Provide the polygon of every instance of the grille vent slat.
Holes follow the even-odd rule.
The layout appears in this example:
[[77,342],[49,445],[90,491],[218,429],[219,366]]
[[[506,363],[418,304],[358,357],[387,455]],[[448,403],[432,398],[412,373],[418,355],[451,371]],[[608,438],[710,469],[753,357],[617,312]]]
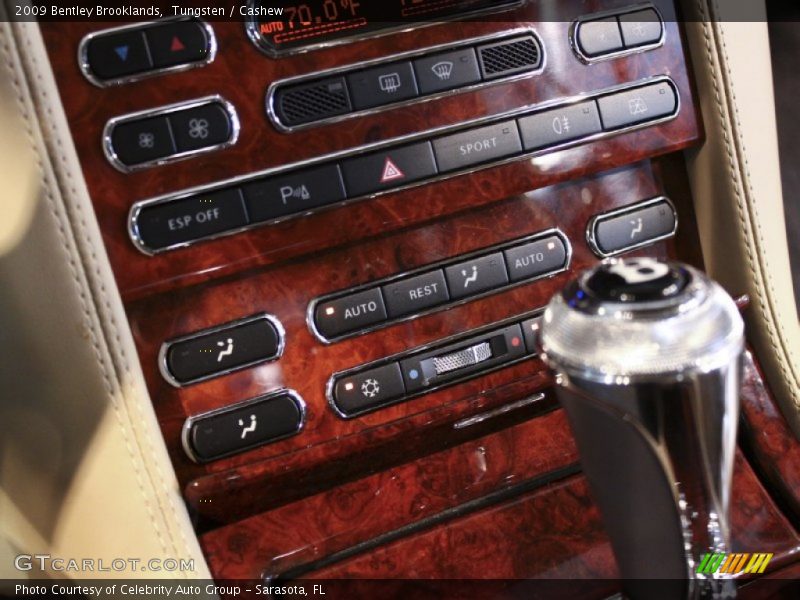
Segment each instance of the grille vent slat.
[[484,77],[488,79],[507,76],[517,73],[538,68],[541,62],[541,50],[535,36],[526,36],[522,38],[515,38],[497,43],[478,47],[479,60]]
[[338,80],[329,80],[306,85],[285,88],[278,91],[275,98],[276,110],[281,121],[287,125],[293,126],[312,122],[346,113],[352,110],[346,86],[343,79]]

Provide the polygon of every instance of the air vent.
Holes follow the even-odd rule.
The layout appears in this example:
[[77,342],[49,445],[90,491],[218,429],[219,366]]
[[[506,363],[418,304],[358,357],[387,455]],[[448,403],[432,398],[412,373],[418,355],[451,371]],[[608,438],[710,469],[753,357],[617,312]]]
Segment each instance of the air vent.
[[542,53],[538,40],[533,36],[525,36],[505,40],[496,43],[484,45],[477,48],[481,68],[484,79],[492,79],[536,69],[540,66]]
[[344,78],[337,77],[298,86],[281,88],[276,92],[274,100],[277,114],[281,123],[290,126],[295,126],[320,120],[347,113],[352,110]]

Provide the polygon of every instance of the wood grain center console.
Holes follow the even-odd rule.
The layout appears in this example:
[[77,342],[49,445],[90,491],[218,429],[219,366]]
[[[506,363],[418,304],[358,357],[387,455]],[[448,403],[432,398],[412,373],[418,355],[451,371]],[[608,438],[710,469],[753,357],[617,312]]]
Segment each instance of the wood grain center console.
[[[551,380],[533,345],[537,311],[577,272],[610,255],[627,254],[672,257],[703,267],[681,151],[703,142],[703,133],[678,16],[668,0],[635,5],[617,0],[538,2],[508,2],[501,12],[458,21],[410,26],[285,52],[252,42],[253,24],[188,19],[127,27],[78,23],[41,25],[90,194],[126,308],[161,429],[214,576],[220,579],[320,577],[415,578],[616,577],[616,567],[580,470],[572,437],[550,389]],[[737,547],[774,552],[786,563],[800,542],[742,454],[738,460],[733,520]],[[586,589],[589,597],[617,589],[608,580]]]

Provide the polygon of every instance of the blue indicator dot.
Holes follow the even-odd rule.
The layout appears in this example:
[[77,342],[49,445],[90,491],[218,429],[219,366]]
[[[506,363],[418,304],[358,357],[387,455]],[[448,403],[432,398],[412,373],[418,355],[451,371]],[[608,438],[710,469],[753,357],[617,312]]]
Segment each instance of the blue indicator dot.
[[411,369],[408,374],[410,379],[414,380],[418,379],[419,375],[419,372],[415,369]]

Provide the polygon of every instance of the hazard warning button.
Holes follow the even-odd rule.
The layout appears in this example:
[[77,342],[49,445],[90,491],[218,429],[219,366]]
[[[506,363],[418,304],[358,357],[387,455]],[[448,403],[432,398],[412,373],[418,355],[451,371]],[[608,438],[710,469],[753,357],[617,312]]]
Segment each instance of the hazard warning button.
[[186,63],[192,63],[206,60],[211,50],[211,41],[206,29],[200,21],[194,20],[184,20],[146,29],[147,39],[155,68],[162,68],[174,66]]
[[341,165],[347,191],[349,197],[357,197],[401,186],[437,175],[437,170],[430,142],[424,142],[398,148],[390,148],[377,152],[344,161]]

